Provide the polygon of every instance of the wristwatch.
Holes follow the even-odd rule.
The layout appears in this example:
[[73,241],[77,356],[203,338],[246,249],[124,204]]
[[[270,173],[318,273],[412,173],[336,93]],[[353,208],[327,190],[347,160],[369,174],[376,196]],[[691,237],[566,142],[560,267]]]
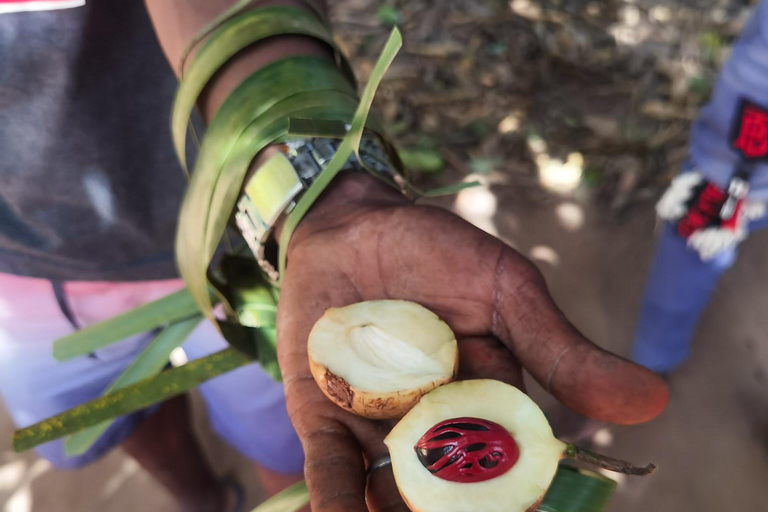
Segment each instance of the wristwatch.
[[[336,153],[340,144],[340,139],[318,137],[292,140],[281,144],[279,153],[260,166],[246,184],[237,204],[235,219],[236,224],[258,263],[270,279],[277,281],[279,277],[278,272],[266,255],[266,246],[275,225],[291,212],[304,192],[310,187]],[[405,192],[405,181],[397,171],[378,136],[369,132],[364,132],[359,149],[361,163],[353,153],[340,171],[369,172]]]

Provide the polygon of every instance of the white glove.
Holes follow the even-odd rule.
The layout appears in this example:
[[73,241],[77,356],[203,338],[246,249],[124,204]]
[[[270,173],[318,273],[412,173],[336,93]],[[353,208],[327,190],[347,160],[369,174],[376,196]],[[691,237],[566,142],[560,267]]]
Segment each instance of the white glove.
[[661,219],[668,220],[676,220],[681,218],[689,209],[688,203],[693,196],[694,189],[704,183],[705,179],[699,172],[688,172],[677,176],[673,179],[670,185],[656,205],[656,210],[657,214]]

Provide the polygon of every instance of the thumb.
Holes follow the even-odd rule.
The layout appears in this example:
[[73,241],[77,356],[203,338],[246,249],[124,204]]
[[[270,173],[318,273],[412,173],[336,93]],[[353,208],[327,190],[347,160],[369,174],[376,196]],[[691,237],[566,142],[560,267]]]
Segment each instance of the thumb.
[[637,424],[652,419],[664,409],[668,400],[668,390],[665,382],[653,372],[600,348],[585,338],[565,317],[555,304],[548,292],[542,275],[534,265],[511,249],[507,249],[502,254],[495,270],[493,331],[510,349],[521,363],[543,387],[565,405],[579,413],[598,420],[621,424]]

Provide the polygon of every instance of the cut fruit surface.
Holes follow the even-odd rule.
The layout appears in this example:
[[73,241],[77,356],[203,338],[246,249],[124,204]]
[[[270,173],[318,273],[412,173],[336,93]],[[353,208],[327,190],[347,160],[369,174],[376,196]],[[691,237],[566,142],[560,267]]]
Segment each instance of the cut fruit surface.
[[423,394],[454,379],[458,362],[457,342],[451,329],[433,313],[416,303],[396,300],[362,302],[341,308],[329,308],[313,328],[308,339],[308,352],[312,374],[323,392],[335,403],[358,414],[371,418],[398,418],[407,412]]
[[[566,445],[555,438],[543,413],[529,397],[515,387],[493,380],[471,380],[447,384],[428,393],[400,421],[385,439],[390,455],[395,479],[401,494],[408,505],[414,512],[466,512],[470,510],[482,510],[486,512],[521,512],[534,509],[548,488],[563,457]],[[434,432],[441,422],[467,419],[485,420],[502,427],[508,432],[519,450],[519,456],[512,465],[491,478],[480,481],[452,481],[440,478],[425,467],[417,450],[426,433]],[[449,460],[460,452],[449,452]],[[499,435],[499,442],[510,444]],[[457,458],[455,463],[465,459]]]

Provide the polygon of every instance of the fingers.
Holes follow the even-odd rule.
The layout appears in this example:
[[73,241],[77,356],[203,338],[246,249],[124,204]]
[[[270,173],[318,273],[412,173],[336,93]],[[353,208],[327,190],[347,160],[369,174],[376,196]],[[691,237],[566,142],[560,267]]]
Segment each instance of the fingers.
[[522,372],[520,364],[514,357],[507,347],[493,337],[462,338],[458,343],[459,353],[459,372],[458,376],[460,380],[484,378],[498,380],[514,386],[525,391]]
[[[292,261],[293,269],[286,276],[281,293],[278,317],[278,349],[289,415],[305,450],[305,476],[309,490],[312,512],[366,512],[366,467],[363,455],[383,454],[387,451],[382,441],[391,426],[383,422],[372,422],[342,410],[323,395],[311,375],[308,364],[307,339],[313,325],[328,307],[341,306],[362,300],[345,276],[333,273],[316,258],[311,261],[303,261],[298,257]],[[397,490],[387,485],[379,485],[377,480],[374,492],[378,510],[401,510]]]
[[368,503],[372,512],[409,512],[408,508],[401,497],[397,488],[391,466],[391,465],[376,470],[371,473],[368,478]]
[[309,491],[312,512],[367,512],[365,500],[365,469],[361,449],[352,435],[343,425],[334,421],[322,422],[317,419],[313,421],[314,431],[302,437],[305,453],[305,477]]
[[517,358],[540,384],[563,403],[578,412],[592,418],[621,424],[634,424],[652,419],[665,408],[668,398],[668,390],[663,380],[648,370],[599,348],[581,335],[567,320],[557,307],[548,292],[542,276],[535,266],[511,249],[505,249],[496,264],[492,330],[512,351]]

